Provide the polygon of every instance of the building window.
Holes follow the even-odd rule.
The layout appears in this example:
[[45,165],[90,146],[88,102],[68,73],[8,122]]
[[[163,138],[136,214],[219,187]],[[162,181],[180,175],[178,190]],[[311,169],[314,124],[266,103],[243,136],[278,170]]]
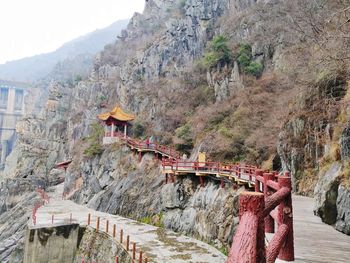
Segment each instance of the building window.
[[15,111],[21,111],[23,107],[23,90],[17,90],[16,88],[15,95],[15,103],[14,107]]
[[0,91],[0,109],[7,109],[8,99],[8,88],[1,88]]

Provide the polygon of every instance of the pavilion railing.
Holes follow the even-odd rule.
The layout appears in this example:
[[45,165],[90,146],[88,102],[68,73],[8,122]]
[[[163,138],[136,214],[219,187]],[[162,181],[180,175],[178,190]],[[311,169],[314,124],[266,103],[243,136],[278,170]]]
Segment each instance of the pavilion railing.
[[106,132],[105,135],[107,137],[114,137],[118,138],[122,141],[126,142],[129,146],[131,146],[140,150],[148,150],[161,153],[166,155],[171,158],[180,158],[180,153],[174,149],[170,147],[166,146],[156,143],[151,142],[143,141],[133,138],[127,136],[126,137],[124,133],[118,132],[113,132],[113,134],[110,132]]

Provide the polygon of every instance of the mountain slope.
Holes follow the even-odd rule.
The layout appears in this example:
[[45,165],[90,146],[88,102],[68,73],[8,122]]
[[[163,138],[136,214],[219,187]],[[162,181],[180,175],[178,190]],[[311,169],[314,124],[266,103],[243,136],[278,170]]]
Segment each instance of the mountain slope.
[[84,36],[79,37],[65,44],[53,52],[48,53],[13,61],[8,62],[0,66],[0,78],[4,79],[31,82],[44,77],[52,71],[58,62],[68,59],[72,62],[76,56],[78,61],[82,61],[81,66],[86,67],[91,65],[93,56],[99,51],[102,50],[105,45],[115,41],[118,34],[126,27],[128,20],[120,20],[105,28],[97,30]]
[[[56,183],[59,171],[52,169],[58,161],[73,160],[65,174],[65,195],[94,209],[163,225],[168,228],[211,242],[219,247],[229,248],[237,221],[237,190],[233,182],[227,182],[225,189],[220,189],[220,182],[208,178],[205,188],[201,188],[198,178],[179,176],[173,184],[167,184],[152,156],[144,156],[140,162],[128,149],[117,144],[110,147],[102,147],[103,128],[96,120],[97,115],[110,109],[117,103],[128,112],[135,114],[135,135],[144,139],[155,136],[161,144],[173,144],[178,150],[191,153],[194,160],[199,150],[204,151],[211,160],[234,162],[239,161],[263,166],[263,170],[291,170],[295,192],[310,194],[313,190],[324,195],[319,198],[321,207],[316,211],[324,221],[335,225],[338,230],[347,233],[350,228],[350,135],[348,82],[350,69],[348,27],[339,27],[349,22],[348,0],[325,1],[240,0],[147,0],[144,14],[135,14],[117,42],[108,46],[95,58],[93,69],[89,77],[70,85],[62,81],[53,82],[49,87],[49,99],[39,118],[27,118],[18,125],[18,144],[7,160],[4,176],[9,182],[24,178],[30,181],[40,180],[50,185]],[[1,212],[13,213],[20,196],[31,191],[29,186],[17,193],[13,189],[17,185],[5,184],[0,201]],[[12,247],[1,253],[6,256],[14,251]],[[342,14],[341,19],[333,19],[333,14]],[[342,163],[344,168],[334,165],[334,161]]]

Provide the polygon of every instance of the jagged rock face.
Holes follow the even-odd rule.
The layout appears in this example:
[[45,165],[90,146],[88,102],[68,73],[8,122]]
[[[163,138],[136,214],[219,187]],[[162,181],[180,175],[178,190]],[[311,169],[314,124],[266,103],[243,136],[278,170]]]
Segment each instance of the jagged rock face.
[[67,135],[66,131],[67,123],[66,118],[69,105],[69,96],[65,88],[55,83],[51,83],[50,90],[49,99],[39,118],[35,117],[27,117],[18,123],[16,128],[18,136],[17,144],[13,152],[8,157],[4,172],[4,176],[8,178],[21,178],[36,179],[41,178],[49,183],[48,174],[58,159],[63,158],[66,154],[65,142],[67,141]]
[[337,220],[337,202],[339,182],[342,165],[338,163],[334,163],[330,168],[325,174],[321,176],[319,181],[315,188],[315,206],[314,210],[315,214],[321,217],[322,221],[328,224],[334,224]]
[[[222,78],[218,78],[215,76],[220,75],[220,72],[212,72],[208,71],[207,75],[207,79],[209,86],[213,88],[215,92],[216,101],[222,101],[238,93],[238,91],[239,91],[244,88],[244,85],[242,79],[240,75],[238,64],[237,62],[234,62],[234,65],[232,69],[230,74]],[[227,68],[226,67],[223,71],[227,70]]]
[[[164,184],[165,179],[160,170],[159,163],[155,163],[153,155],[145,155],[139,164],[138,157],[134,156],[126,146],[114,147],[108,149],[99,157],[81,163],[79,171],[68,170],[67,178],[71,178],[71,183],[66,185],[66,192],[74,193],[73,197],[77,202],[86,203],[91,207],[98,210],[114,214],[118,214],[139,219],[147,217],[162,223],[167,228],[186,233],[204,240],[214,242],[219,246],[228,245],[231,241],[235,226],[238,222],[236,204],[238,200],[237,192],[229,188],[221,189],[219,182],[208,181],[204,188],[200,188],[198,178],[193,176],[185,177],[178,176],[175,183]],[[70,188],[70,185],[75,185],[74,180],[78,181],[81,175],[84,183],[78,190]]]
[[[29,192],[23,193],[21,190],[21,195],[16,195],[16,204],[5,212],[0,212],[0,262],[5,263],[9,262],[14,263],[18,263],[23,262],[24,242],[24,236],[31,210],[35,202],[39,199],[37,194],[34,192]],[[16,191],[12,188],[6,188],[3,184],[0,189],[7,189],[10,191]],[[30,189],[26,189],[27,191]]]
[[343,131],[340,141],[340,145],[341,155],[342,160],[345,160],[349,158],[350,156],[350,125],[348,125]]
[[[38,186],[45,187],[57,183],[62,176],[62,173],[49,173],[56,162],[64,157],[66,152],[65,143],[67,139],[65,114],[67,113],[65,105],[69,105],[66,98],[69,98],[62,87],[53,83],[50,88],[49,101],[38,117],[29,116],[25,118],[17,124],[18,139],[16,143],[16,147],[7,159],[3,176],[4,178],[0,185],[0,262],[23,262],[23,238],[27,223],[32,211],[34,204],[38,199],[38,195],[35,191]],[[57,103],[60,98],[62,104]],[[33,114],[35,114],[34,110],[35,106],[33,106]],[[37,100],[33,98],[33,103]]]
[[320,174],[320,178],[315,188],[315,206],[314,210],[315,214],[321,217],[322,221],[328,224],[334,225],[337,230],[346,234],[350,236],[350,190],[346,186],[342,185],[341,180],[342,165],[339,163],[333,163],[329,169],[325,174]]
[[338,189],[337,206],[337,220],[335,226],[336,229],[348,235],[350,235],[350,189],[349,189],[344,186],[340,185]]

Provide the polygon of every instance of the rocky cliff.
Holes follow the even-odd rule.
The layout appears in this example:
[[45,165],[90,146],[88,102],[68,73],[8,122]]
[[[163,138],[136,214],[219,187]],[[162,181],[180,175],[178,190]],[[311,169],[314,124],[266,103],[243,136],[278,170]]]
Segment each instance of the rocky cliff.
[[[65,192],[69,198],[99,210],[115,213],[160,225],[212,242],[219,247],[228,245],[237,221],[236,193],[228,183],[226,189],[220,189],[217,181],[209,179],[204,188],[200,188],[195,178],[179,177],[174,184],[165,184],[158,165],[151,156],[145,155],[141,162],[123,145],[101,148],[96,115],[117,104],[138,116],[134,124],[142,131],[138,136],[156,136],[161,143],[173,145],[179,150],[194,154],[200,147],[213,159],[254,163],[269,169],[291,170],[296,192],[312,195],[315,187],[319,206],[318,215],[331,218],[323,221],[335,225],[338,230],[348,233],[349,219],[349,196],[347,160],[348,144],[347,99],[348,61],[344,60],[340,66],[336,61],[349,48],[338,37],[331,47],[318,45],[327,35],[339,33],[327,21],[327,14],[343,9],[346,2],[338,1],[322,5],[317,1],[307,4],[303,1],[195,0],[179,1],[147,0],[144,14],[135,14],[125,31],[121,32],[118,43],[108,46],[96,56],[93,69],[89,77],[74,85],[57,82],[51,83],[47,103],[39,117],[24,119],[18,127],[19,138],[17,147],[8,160],[5,178],[24,178],[48,185],[57,183],[63,173],[53,169],[55,163],[73,159],[65,177]],[[14,213],[12,207],[25,201],[17,197],[12,199],[12,206],[6,206],[9,196],[0,202],[4,215]],[[313,11],[317,12],[317,24],[313,24]],[[1,253],[8,260],[11,249]],[[4,191],[11,191],[7,186],[3,186]],[[24,192],[30,193],[30,186]]]

